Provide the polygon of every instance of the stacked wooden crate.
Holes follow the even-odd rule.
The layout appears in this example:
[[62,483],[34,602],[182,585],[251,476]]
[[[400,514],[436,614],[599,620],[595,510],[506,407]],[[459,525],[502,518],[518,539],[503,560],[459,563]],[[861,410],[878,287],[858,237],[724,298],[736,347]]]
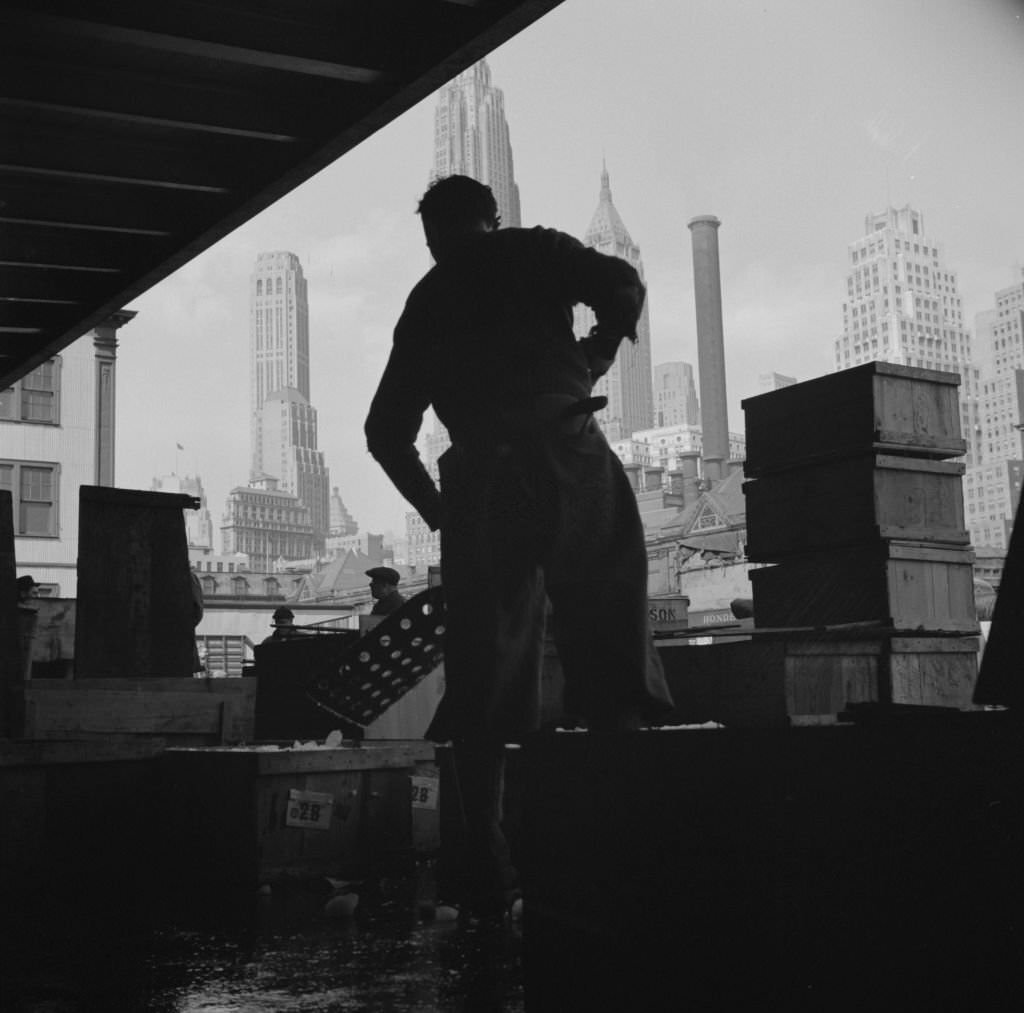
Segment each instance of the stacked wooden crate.
[[967,449],[961,436],[956,374],[874,362],[745,400],[747,451],[747,555],[752,562],[776,564],[751,570],[756,627],[820,630],[790,637],[785,668],[790,715],[831,715],[851,703],[872,701],[966,707],[976,677],[978,629],[973,596],[973,557],[965,525],[961,483],[964,465],[949,460]]

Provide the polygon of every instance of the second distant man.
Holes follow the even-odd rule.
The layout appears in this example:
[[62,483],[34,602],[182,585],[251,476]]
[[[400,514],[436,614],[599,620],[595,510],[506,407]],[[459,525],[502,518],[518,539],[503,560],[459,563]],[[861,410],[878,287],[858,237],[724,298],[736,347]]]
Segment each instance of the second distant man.
[[405,598],[398,590],[400,579],[399,573],[392,568],[380,566],[369,569],[365,574],[371,578],[370,588],[371,594],[375,602],[370,614],[376,616],[386,616],[397,610],[405,603]]

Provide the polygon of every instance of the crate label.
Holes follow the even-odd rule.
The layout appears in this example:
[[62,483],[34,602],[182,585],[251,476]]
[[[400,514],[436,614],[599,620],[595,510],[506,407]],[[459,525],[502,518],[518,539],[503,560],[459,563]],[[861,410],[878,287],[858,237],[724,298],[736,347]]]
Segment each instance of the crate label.
[[429,776],[412,776],[411,780],[412,784],[412,808],[435,810],[438,806],[439,786],[439,778]]
[[290,789],[288,799],[285,826],[319,830],[328,830],[330,826],[334,800],[333,794]]

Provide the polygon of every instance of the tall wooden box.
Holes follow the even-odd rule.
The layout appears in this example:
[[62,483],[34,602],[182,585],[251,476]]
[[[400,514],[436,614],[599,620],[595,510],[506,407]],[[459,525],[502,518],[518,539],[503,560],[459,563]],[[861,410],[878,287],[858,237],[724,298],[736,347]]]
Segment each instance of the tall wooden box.
[[958,397],[959,374],[878,362],[872,362],[744,400],[746,443],[745,473],[751,477],[833,458],[862,455],[873,452],[909,454],[939,459],[960,456],[967,449],[961,433]]
[[193,599],[183,510],[199,505],[193,496],[89,486],[80,487],[77,602],[74,655],[77,678],[106,678],[191,677],[193,673],[194,632]]
[[891,455],[873,454],[824,462],[814,466],[767,474],[743,485],[747,506],[747,557],[756,562],[771,562],[794,555],[880,539],[929,542],[962,547],[969,545],[969,535],[965,527],[962,478],[965,468],[961,463]]
[[435,746],[426,742],[367,742],[359,747],[295,749],[262,745],[234,748],[169,749],[161,759],[161,807],[168,850],[164,869],[177,880],[224,886],[249,886],[292,878],[361,876],[369,871],[410,862],[416,851],[436,848],[439,824],[436,791],[427,790],[436,783]]
[[968,549],[941,548],[917,542],[893,541],[867,544],[789,559],[776,565],[750,570],[756,626],[761,627],[810,627],[873,622],[904,631],[978,633],[973,586],[973,552]]

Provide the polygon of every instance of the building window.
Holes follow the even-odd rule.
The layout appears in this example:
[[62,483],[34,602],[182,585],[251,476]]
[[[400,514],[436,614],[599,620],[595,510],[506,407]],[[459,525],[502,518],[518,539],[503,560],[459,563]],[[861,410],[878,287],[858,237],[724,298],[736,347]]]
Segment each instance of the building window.
[[244,577],[234,577],[232,580],[232,593],[236,596],[245,596],[248,592],[248,584]]
[[54,358],[38,367],[13,386],[0,393],[0,419],[40,424],[58,424],[60,420],[59,406],[60,398],[60,358]]
[[209,576],[205,576],[201,582],[204,596],[209,596],[215,594],[217,587],[215,579]]
[[0,460],[0,489],[11,492],[15,535],[30,537],[58,537],[58,504],[57,500],[59,467],[55,464]]

